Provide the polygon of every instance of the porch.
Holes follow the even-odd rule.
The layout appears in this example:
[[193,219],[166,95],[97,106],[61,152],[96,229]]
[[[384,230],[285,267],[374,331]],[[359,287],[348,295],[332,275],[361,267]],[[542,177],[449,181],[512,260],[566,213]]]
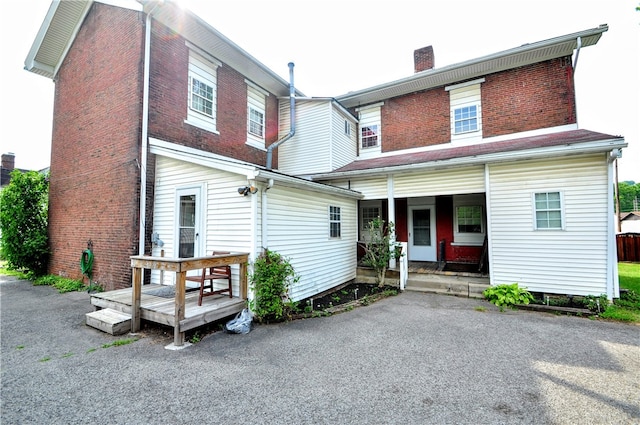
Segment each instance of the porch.
[[[398,268],[387,270],[386,278],[389,285],[398,287],[403,290],[453,295],[472,298],[483,298],[482,292],[490,286],[490,280],[488,275],[479,271],[477,264],[469,263],[462,263],[419,261],[410,261],[406,262],[398,261]],[[375,274],[372,269],[359,266],[357,272],[357,282],[375,283]],[[404,283],[401,277],[405,273]],[[406,266],[406,273],[403,271]]]
[[[133,270],[132,287],[100,293],[91,294],[91,304],[98,309],[110,309],[130,316],[131,332],[137,332],[140,327],[140,320],[145,320],[174,328],[174,341],[170,349],[185,347],[185,331],[226,318],[239,312],[246,307],[247,293],[247,271],[248,253],[231,253],[204,257],[175,259],[160,257],[136,256],[130,258]],[[202,305],[198,305],[199,288],[186,288],[186,271],[232,264],[240,264],[240,296],[229,297],[226,293],[203,297]],[[142,284],[142,269],[176,272],[176,285]]]

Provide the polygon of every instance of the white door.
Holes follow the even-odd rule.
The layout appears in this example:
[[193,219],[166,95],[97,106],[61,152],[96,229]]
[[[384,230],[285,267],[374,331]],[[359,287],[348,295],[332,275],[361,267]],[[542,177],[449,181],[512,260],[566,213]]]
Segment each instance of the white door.
[[410,206],[408,209],[408,225],[409,229],[408,258],[409,261],[437,261],[436,251],[435,216],[435,206]]
[[198,187],[178,189],[176,193],[176,235],[175,235],[177,255],[178,258],[185,258],[202,256],[201,248],[202,242],[201,219],[200,214],[202,210],[201,203],[201,189]]

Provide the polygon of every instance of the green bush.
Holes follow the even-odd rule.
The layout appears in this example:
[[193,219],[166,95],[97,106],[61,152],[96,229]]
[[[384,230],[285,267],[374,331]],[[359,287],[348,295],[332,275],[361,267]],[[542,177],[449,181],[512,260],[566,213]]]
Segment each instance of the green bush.
[[362,246],[365,252],[362,261],[366,266],[373,268],[376,274],[376,281],[379,287],[383,287],[385,283],[386,272],[391,258],[400,258],[401,254],[401,244],[391,245],[391,237],[394,233],[394,222],[389,222],[385,230],[385,221],[378,217],[369,222],[367,227],[369,238]]
[[255,295],[254,299],[250,301],[250,307],[258,321],[267,323],[286,320],[296,309],[296,304],[289,299],[289,287],[297,282],[299,278],[289,260],[276,252],[265,249],[264,253],[257,258],[253,266],[253,273],[248,277]]
[[15,169],[11,175],[11,180],[8,186],[4,188],[0,196],[0,227],[2,231],[2,256],[7,262],[8,267],[15,270],[26,269],[31,276],[42,276],[46,271],[49,251],[47,233],[48,211],[48,176],[34,171],[24,172]]
[[528,304],[535,299],[530,292],[524,287],[519,287],[517,283],[511,284],[503,284],[490,287],[483,292],[484,298],[497,306],[504,306],[511,307],[518,304]]

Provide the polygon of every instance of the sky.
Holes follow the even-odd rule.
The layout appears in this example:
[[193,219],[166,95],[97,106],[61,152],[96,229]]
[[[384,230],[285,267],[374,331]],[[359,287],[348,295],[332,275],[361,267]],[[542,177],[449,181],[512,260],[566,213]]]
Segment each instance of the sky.
[[[180,0],[181,4],[195,13],[285,80],[289,80],[288,62],[295,62],[295,87],[308,96],[336,96],[409,76],[413,73],[413,51],[432,44],[436,68],[473,59],[522,45],[597,27],[606,23],[610,27],[597,44],[580,50],[575,75],[578,124],[579,128],[625,137],[628,144],[619,163],[619,180],[640,182],[640,13],[635,10],[640,0],[539,0],[535,2],[479,0],[442,1],[438,2],[407,0]],[[15,152],[17,168],[40,169],[49,166],[54,84],[51,80],[23,70],[24,62],[51,2],[47,0],[3,0],[2,6],[0,79],[1,125],[0,152]],[[108,0],[137,7],[133,0]]]

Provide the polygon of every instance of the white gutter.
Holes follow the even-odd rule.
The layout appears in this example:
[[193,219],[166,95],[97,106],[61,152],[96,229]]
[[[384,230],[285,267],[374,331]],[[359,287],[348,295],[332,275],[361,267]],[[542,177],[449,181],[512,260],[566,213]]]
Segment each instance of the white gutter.
[[140,204],[139,208],[140,212],[139,239],[139,255],[144,255],[145,248],[146,214],[146,183],[147,175],[148,145],[149,96],[150,60],[151,25],[153,12],[158,8],[159,4],[158,2],[147,14],[145,26],[145,46],[144,59],[143,92],[142,118],[141,139],[141,146],[140,179]]

